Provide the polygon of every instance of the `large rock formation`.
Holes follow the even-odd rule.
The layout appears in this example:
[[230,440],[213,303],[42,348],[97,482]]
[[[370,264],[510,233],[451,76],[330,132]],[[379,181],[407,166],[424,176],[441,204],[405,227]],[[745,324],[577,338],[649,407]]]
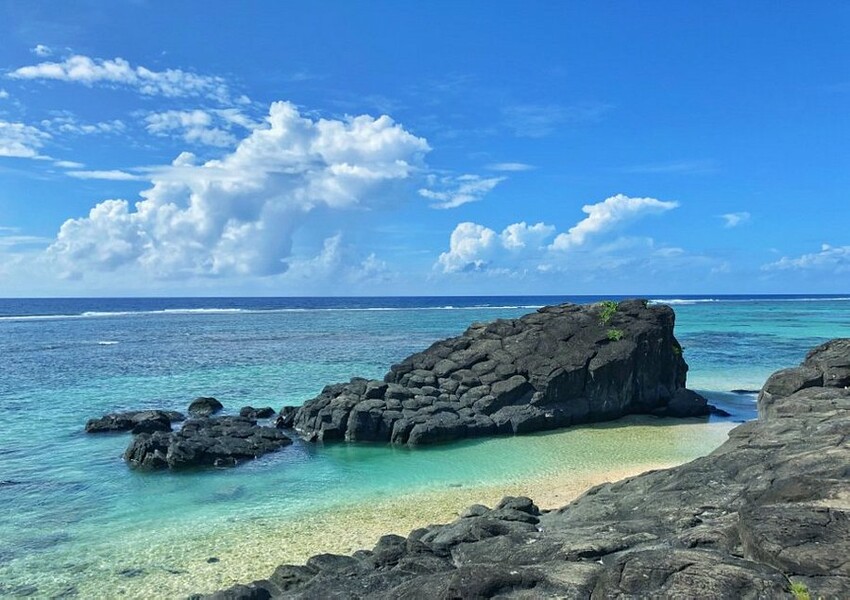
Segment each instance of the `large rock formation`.
[[414,530],[407,538],[385,535],[371,551],[358,551],[351,556],[317,555],[302,565],[281,565],[268,579],[234,587],[207,597],[216,600],[283,598],[421,599],[426,600],[499,597],[523,599],[540,598],[850,598],[850,389],[840,384],[850,361],[850,339],[824,344],[810,354],[803,366],[819,365],[828,386],[810,384],[807,376],[778,388],[781,371],[769,379],[761,394],[771,393],[771,410],[732,431],[727,442],[710,455],[673,469],[657,471],[591,489],[568,506],[542,514],[528,498],[506,498],[493,509],[477,505],[465,510],[455,522]]
[[[802,393],[802,402],[799,408],[794,403],[796,393],[807,388],[822,388],[817,392],[820,403],[828,403],[834,399],[838,404],[845,395],[845,391],[850,385],[850,339],[845,338],[832,340],[810,351],[800,366],[780,370],[769,377],[758,396],[758,409],[760,418],[772,417],[778,410],[795,412],[806,404],[812,393]],[[777,399],[788,398],[779,406],[775,405]]]
[[257,425],[255,420],[243,417],[215,417],[188,420],[179,431],[144,433],[136,435],[124,454],[125,460],[133,467],[144,469],[175,469],[204,466],[228,467],[273,451],[292,443],[291,439],[276,428]]
[[293,426],[304,436],[316,440],[383,441],[412,446],[461,438],[497,434],[515,434],[618,418],[635,412],[672,416],[696,416],[709,412],[704,399],[685,389],[687,366],[673,332],[675,315],[668,306],[651,306],[639,299],[614,303],[548,306],[521,318],[473,325],[459,337],[443,340],[393,366],[382,381],[356,378],[347,383],[327,386],[318,397],[306,402],[296,415]]

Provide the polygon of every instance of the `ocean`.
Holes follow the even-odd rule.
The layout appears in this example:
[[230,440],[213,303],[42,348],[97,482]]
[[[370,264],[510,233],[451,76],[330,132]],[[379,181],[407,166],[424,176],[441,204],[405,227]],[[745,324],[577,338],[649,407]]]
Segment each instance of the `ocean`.
[[300,442],[234,469],[181,473],[132,472],[120,459],[130,434],[88,435],[82,431],[86,420],[109,412],[146,408],[184,410],[195,396],[216,396],[231,414],[243,407],[297,405],[319,392],[324,385],[356,376],[382,377],[389,365],[443,337],[459,334],[472,322],[519,316],[549,303],[595,301],[612,297],[527,297],[18,299],[0,299],[0,586],[0,597],[179,597],[269,575],[273,565],[324,550],[349,551],[369,543],[380,532],[446,518],[474,500],[545,487],[557,496],[556,484],[579,489],[601,475],[681,463],[712,451],[736,423],[755,418],[755,394],[771,371],[801,362],[808,349],[831,338],[850,336],[850,296],[717,296],[648,298],[673,305],[677,314],[676,332],[690,367],[688,383],[732,415],[728,418],[678,420],[631,417],[623,421],[527,436],[466,441],[413,451],[376,444],[318,446]]

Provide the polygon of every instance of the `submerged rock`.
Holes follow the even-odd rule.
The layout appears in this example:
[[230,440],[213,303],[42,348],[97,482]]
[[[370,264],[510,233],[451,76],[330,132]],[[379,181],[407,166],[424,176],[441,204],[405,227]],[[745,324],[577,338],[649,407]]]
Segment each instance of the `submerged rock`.
[[90,419],[85,426],[85,432],[92,433],[129,431],[139,428],[139,430],[170,430],[173,422],[183,421],[186,417],[177,411],[157,410],[142,410],[117,413],[111,413],[98,418]]
[[241,461],[255,458],[292,443],[290,438],[274,427],[258,426],[254,420],[241,417],[213,417],[187,421],[179,432],[142,433],[136,436],[125,452],[124,458],[132,467],[144,469],[176,469],[202,466],[233,467]]
[[[530,598],[793,598],[791,583],[814,598],[850,598],[850,388],[833,386],[779,387],[773,376],[761,392],[771,394],[771,411],[731,431],[728,441],[710,455],[672,469],[653,471],[618,482],[597,486],[564,508],[542,513],[529,498],[507,497],[493,509],[478,504],[469,508],[455,522],[415,530],[407,537],[385,535],[371,551],[358,551],[351,556],[317,555],[301,566],[281,565],[268,579],[230,588],[205,598],[414,598],[441,599],[501,597]],[[841,365],[850,364],[850,339],[827,343],[830,362],[819,369],[837,375],[821,381],[841,381]]]
[[211,415],[221,411],[223,409],[223,405],[216,398],[208,397],[198,397],[189,405],[188,410],[189,414],[195,417],[203,417]]
[[461,336],[441,341],[391,367],[383,381],[354,378],[350,382],[327,386],[318,397],[308,401],[295,414],[293,425],[305,438],[318,440],[383,441],[413,446],[492,434],[516,434],[613,419],[634,413],[684,417],[708,415],[706,400],[685,388],[687,366],[673,332],[675,315],[669,306],[652,306],[638,299],[614,303],[550,306],[520,318],[473,325]]

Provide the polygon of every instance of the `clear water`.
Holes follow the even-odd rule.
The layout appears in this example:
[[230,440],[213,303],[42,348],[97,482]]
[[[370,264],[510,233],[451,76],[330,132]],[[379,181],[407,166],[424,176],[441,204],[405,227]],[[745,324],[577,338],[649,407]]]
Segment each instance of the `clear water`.
[[[379,377],[394,362],[440,338],[459,333],[473,321],[519,316],[538,306],[566,300],[587,302],[597,298],[485,298],[115,299],[0,300],[0,546],[0,595],[170,597],[230,583],[235,572],[255,578],[260,555],[272,566],[283,555],[275,539],[319,548],[325,536],[358,529],[350,523],[327,525],[342,515],[359,515],[365,506],[412,507],[424,497],[466,502],[469,491],[548,479],[566,481],[631,466],[679,463],[706,453],[721,443],[732,423],[754,417],[754,396],[728,393],[733,389],[757,389],[773,370],[799,362],[810,347],[834,337],[850,336],[850,298],[736,297],[668,299],[677,310],[677,334],[690,367],[689,384],[732,413],[731,419],[687,422],[645,419],[525,437],[473,441],[414,451],[378,445],[295,445],[235,469],[187,473],[141,473],[130,471],[120,457],[130,438],[128,434],[88,436],[81,431],[86,419],[111,411],[151,407],[183,410],[195,395],[214,395],[233,413],[243,406],[298,404],[317,393],[323,385],[356,376]],[[212,555],[223,557],[218,564],[205,562]]]

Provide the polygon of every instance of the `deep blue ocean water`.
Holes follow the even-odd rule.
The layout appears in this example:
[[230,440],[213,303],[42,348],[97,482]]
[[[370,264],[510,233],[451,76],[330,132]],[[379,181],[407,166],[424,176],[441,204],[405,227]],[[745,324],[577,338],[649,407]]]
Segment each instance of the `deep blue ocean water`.
[[[317,447],[301,443],[233,470],[192,473],[136,473],[120,460],[129,435],[86,436],[81,429],[88,418],[113,411],[151,407],[184,410],[192,397],[214,395],[233,413],[243,406],[299,404],[328,384],[355,376],[382,377],[389,365],[443,337],[458,334],[472,322],[522,315],[540,306],[564,301],[593,302],[603,297],[557,297],[49,299],[0,299],[0,582],[0,596],[90,596],[118,589],[129,598],[191,592],[198,580],[190,576],[199,557],[184,548],[207,544],[209,553],[240,531],[296,519],[304,508],[331,513],[344,503],[361,504],[420,491],[491,484],[554,473],[631,463],[683,461],[710,450],[719,440],[695,425],[684,438],[675,427],[655,427],[669,434],[640,437],[641,425],[615,425],[567,433],[460,443],[414,452],[375,445]],[[690,367],[689,384],[732,413],[731,422],[754,418],[754,395],[729,393],[734,389],[758,389],[772,371],[799,362],[810,347],[834,337],[850,336],[850,298],[787,296],[662,297],[677,310],[677,334]],[[162,589],[162,576],[178,583]],[[624,431],[636,432],[632,444]]]

